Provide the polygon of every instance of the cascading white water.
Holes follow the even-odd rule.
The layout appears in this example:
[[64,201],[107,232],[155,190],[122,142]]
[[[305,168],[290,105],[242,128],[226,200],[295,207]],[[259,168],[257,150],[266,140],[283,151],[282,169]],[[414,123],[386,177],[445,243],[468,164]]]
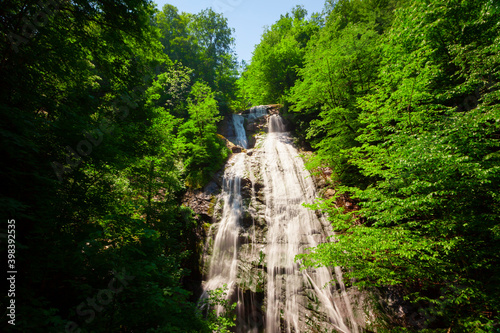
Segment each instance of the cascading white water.
[[244,126],[245,117],[241,115],[237,114],[233,114],[232,116],[234,129],[235,131],[236,136],[234,144],[238,145],[246,149],[248,148],[248,140],[246,134],[246,132]]
[[[228,290],[227,299],[231,298],[236,290],[237,268],[239,242],[240,222],[243,212],[243,208],[241,190],[241,181],[244,175],[246,168],[246,153],[241,153],[233,156],[226,167],[224,177],[222,193],[220,199],[224,204],[221,221],[217,224],[218,228],[215,236],[207,280],[204,284],[202,298],[207,298],[207,292],[227,285]],[[245,117],[238,114],[232,114],[234,131],[236,135],[234,143],[246,149],[248,148],[248,141],[244,127]],[[257,119],[267,114],[267,109],[264,105],[260,107],[253,107],[248,115],[249,119]],[[237,311],[243,311],[243,300]],[[219,307],[218,313],[223,310]]]
[[[315,212],[301,205],[313,203],[316,197],[315,186],[292,142],[291,136],[279,115],[268,116],[268,136],[264,139],[259,139],[258,147],[251,152],[237,154],[231,158],[225,171],[222,193],[219,198],[223,203],[222,216],[215,237],[208,275],[204,287],[205,293],[227,284],[229,288],[228,299],[238,300],[237,314],[238,318],[236,329],[238,333],[260,332],[271,333],[292,332],[297,333],[306,331],[312,307],[322,330],[326,328],[341,332],[358,333],[359,329],[354,318],[352,308],[343,283],[341,268],[335,268],[335,279],[340,290],[329,282],[333,279],[332,272],[326,268],[309,269],[301,271],[294,260],[296,255],[325,241],[332,233],[327,222],[317,216]],[[243,115],[233,115],[236,139],[242,147],[247,148]],[[250,212],[260,220],[261,228],[258,236],[254,216],[251,225],[242,226],[242,217]],[[252,120],[266,113],[267,107],[252,108],[247,117]],[[242,196],[242,179],[252,184],[251,194],[247,191],[245,201]],[[261,282],[257,282],[256,271],[267,275]],[[260,183],[260,197],[256,199],[255,183]],[[256,301],[260,292],[265,298],[264,303]],[[260,283],[266,285],[261,293],[255,285]],[[255,286],[241,285],[249,280],[253,281]]]
[[[218,225],[218,229],[215,237],[207,281],[203,286],[204,294],[202,297],[207,297],[206,292],[212,290],[223,287],[225,283],[229,291],[233,290],[236,279],[237,269],[237,258],[239,227],[239,221],[241,217],[243,208],[241,192],[241,182],[245,169],[245,154],[237,154],[231,160],[226,168],[224,175],[222,198],[224,205],[222,219]],[[228,292],[228,298],[232,295]]]
[[244,115],[238,114],[232,114],[232,120],[235,133],[235,137],[233,143],[243,148],[248,149],[248,140],[244,126],[245,118],[249,120],[254,120],[262,117],[267,114],[267,106],[255,106],[250,109],[248,114]]
[[[267,295],[266,333],[285,332],[301,332],[305,324],[301,315],[307,304],[306,287],[312,287],[333,327],[342,332],[358,332],[352,313],[351,305],[348,296],[340,299],[329,283],[332,279],[332,275],[327,268],[300,271],[298,264],[294,260],[295,256],[310,247],[314,247],[325,240],[327,235],[320,220],[315,213],[301,204],[303,203],[312,204],[316,197],[315,186],[297,151],[293,146],[290,134],[285,131],[285,126],[280,116],[274,115],[269,118],[269,133],[264,144],[264,153],[262,166],[266,197],[266,217],[269,227],[267,242],[267,268],[268,274]],[[350,315],[351,329],[344,323],[343,316],[346,312]],[[340,268],[336,278],[342,282]]]

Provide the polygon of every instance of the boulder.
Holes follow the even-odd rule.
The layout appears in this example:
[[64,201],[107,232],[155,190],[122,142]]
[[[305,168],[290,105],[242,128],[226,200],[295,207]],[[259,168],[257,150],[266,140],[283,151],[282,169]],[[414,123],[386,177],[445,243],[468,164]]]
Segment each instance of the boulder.
[[243,148],[239,146],[231,144],[233,145],[230,148],[233,154],[234,152],[234,154],[241,153],[243,150]]
[[336,192],[335,190],[331,189],[327,189],[324,194],[324,198],[326,199],[330,199],[335,196]]

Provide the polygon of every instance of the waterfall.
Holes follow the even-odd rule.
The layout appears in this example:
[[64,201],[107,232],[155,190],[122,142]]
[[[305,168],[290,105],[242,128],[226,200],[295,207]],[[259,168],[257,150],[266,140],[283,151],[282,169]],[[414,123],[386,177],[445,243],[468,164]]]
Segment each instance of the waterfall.
[[[269,133],[264,143],[264,154],[262,166],[266,197],[266,217],[269,227],[267,242],[267,270],[269,275],[267,289],[266,332],[281,332],[283,328],[287,332],[301,332],[304,325],[300,323],[302,308],[306,307],[304,290],[311,286],[328,317],[331,325],[340,332],[359,332],[352,315],[352,309],[349,299],[345,294],[339,299],[338,294],[329,282],[333,279],[328,269],[323,267],[312,270],[300,271],[298,264],[294,260],[295,256],[310,247],[314,247],[325,240],[330,234],[316,214],[301,203],[312,204],[316,197],[315,185],[306,170],[297,150],[293,146],[291,136],[285,129],[282,118],[278,115],[272,115],[269,120]],[[350,318],[351,329],[344,322],[343,317],[346,312]],[[341,282],[341,272],[338,268],[337,280]],[[285,327],[280,327],[283,320]]]
[[246,149],[248,148],[248,141],[245,130],[244,125],[245,118],[241,115],[237,114],[233,114],[232,117],[236,136],[234,144],[238,145]]
[[208,279],[204,285],[204,293],[201,297],[207,297],[206,292],[212,290],[223,287],[225,283],[228,287],[229,291],[228,298],[230,297],[236,281],[237,267],[237,257],[239,230],[239,221],[242,214],[242,210],[241,181],[245,168],[244,160],[245,154],[237,154],[230,162],[225,171],[222,192],[222,198],[224,205],[222,218],[218,226],[213,246],[213,251],[209,268]]
[[[233,298],[234,294],[237,289],[236,282],[237,278],[238,250],[240,246],[239,240],[240,226],[240,220],[243,214],[243,209],[241,189],[241,182],[246,170],[246,153],[239,153],[232,157],[227,165],[224,173],[222,193],[219,198],[219,202],[223,202],[222,217],[217,226],[209,268],[207,279],[203,286],[203,290],[202,298],[207,298],[207,292],[227,285],[228,289],[227,299]],[[236,136],[235,143],[246,149],[248,148],[248,142],[244,125],[245,119],[244,115],[234,114],[232,116],[233,124]],[[257,119],[267,114],[267,107],[262,106],[260,107],[253,107],[248,114],[248,119]],[[245,303],[249,303],[252,308],[253,303],[256,303],[251,300],[245,302],[243,295],[239,295],[240,304],[237,308],[238,312],[245,312]],[[218,313],[223,309],[218,308]],[[255,233],[252,238],[255,240]]]
[[[228,284],[230,291],[228,297],[238,302],[236,332],[295,333],[307,331],[314,324],[318,330],[358,333],[360,329],[354,317],[351,303],[342,280],[342,271],[337,267],[332,271],[324,267],[301,271],[294,259],[296,255],[327,240],[332,235],[331,227],[326,220],[301,204],[312,204],[317,196],[315,186],[297,151],[280,115],[267,116],[269,134],[258,138],[258,148],[234,155],[225,170],[223,188],[219,200],[224,203],[215,236],[209,272],[204,287],[205,292]],[[233,115],[233,123],[242,148],[247,140],[244,125],[244,115]],[[266,107],[255,107],[247,114],[248,119],[254,119],[268,112]],[[242,195],[242,180],[253,185],[246,188],[246,194]]]
[[248,140],[244,126],[245,122],[245,118],[251,121],[265,116],[267,113],[267,106],[256,106],[251,108],[248,112],[249,113],[244,115],[240,114],[232,114],[232,121],[235,133],[234,144],[242,147],[243,148],[248,149]]
[[286,126],[285,126],[281,117],[277,115],[274,115],[269,118],[269,133],[280,133],[285,132]]

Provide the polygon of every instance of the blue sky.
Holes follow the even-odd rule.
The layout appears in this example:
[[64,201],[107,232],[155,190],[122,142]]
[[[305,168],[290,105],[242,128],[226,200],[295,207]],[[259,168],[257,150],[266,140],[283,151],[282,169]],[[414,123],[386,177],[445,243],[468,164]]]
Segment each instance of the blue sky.
[[154,0],[160,10],[166,2],[177,7],[180,11],[192,13],[197,13],[204,9],[211,7],[215,11],[223,14],[228,20],[228,25],[235,30],[234,36],[236,40],[235,50],[238,56],[239,61],[244,60],[249,62],[255,45],[259,43],[265,26],[270,26],[278,20],[281,14],[285,14],[297,5],[303,5],[307,10],[309,15],[315,12],[321,12],[324,6],[325,0],[236,0]]

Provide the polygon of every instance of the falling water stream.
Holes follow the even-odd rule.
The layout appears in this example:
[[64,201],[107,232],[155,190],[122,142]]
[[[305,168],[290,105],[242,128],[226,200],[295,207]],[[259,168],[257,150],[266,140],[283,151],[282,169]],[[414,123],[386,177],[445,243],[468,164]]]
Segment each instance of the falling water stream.
[[[237,255],[239,231],[239,220],[241,216],[242,207],[241,184],[241,179],[243,175],[245,154],[238,154],[231,160],[230,164],[226,169],[224,175],[222,199],[224,203],[222,219],[218,226],[213,246],[213,252],[211,258],[211,263],[209,268],[208,279],[204,285],[204,292],[202,297],[207,297],[207,291],[214,290],[222,287],[226,285],[229,291],[233,291],[236,287],[237,265],[238,264]],[[217,309],[218,315],[224,310],[220,305]]]
[[[352,306],[344,286],[340,268],[335,268],[333,272],[327,268],[301,270],[294,259],[296,255],[327,240],[332,234],[327,222],[313,211],[301,205],[313,203],[317,196],[314,183],[293,143],[293,139],[279,115],[268,116],[268,135],[258,139],[257,148],[250,154],[243,152],[232,156],[225,170],[223,188],[219,199],[223,204],[221,218],[216,231],[207,279],[203,286],[205,291],[212,290],[226,284],[229,289],[228,298],[238,302],[236,332],[263,332],[268,333],[313,331],[311,322],[318,327],[330,331],[359,333],[360,329],[354,318]],[[242,217],[250,210],[255,210],[252,203],[256,202],[255,185],[246,204],[242,196],[242,179],[247,179],[253,184],[260,180],[263,194],[261,212],[265,233],[259,242],[254,218],[251,226],[243,226]],[[256,258],[264,259],[265,286],[262,291],[265,299],[261,305],[257,300],[258,292],[243,292],[242,281],[245,274],[252,280],[256,274],[242,258]],[[237,115],[232,117],[236,135],[235,141],[244,148],[248,148],[248,142],[244,128],[245,116]],[[250,120],[266,115],[266,107],[256,107],[246,118]],[[337,283],[329,283],[335,279]]]

